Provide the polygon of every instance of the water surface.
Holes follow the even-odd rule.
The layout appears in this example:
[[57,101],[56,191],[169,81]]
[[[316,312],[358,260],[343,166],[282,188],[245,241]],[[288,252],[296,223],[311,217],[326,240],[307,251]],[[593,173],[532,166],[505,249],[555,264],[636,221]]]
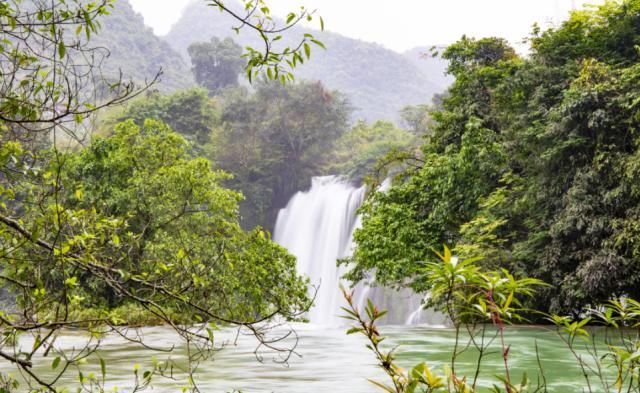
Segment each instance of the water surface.
[[[262,361],[256,361],[256,341],[251,337],[240,335],[236,344],[231,331],[220,332],[219,342],[226,342],[227,346],[211,359],[201,363],[196,379],[202,392],[227,392],[237,390],[248,392],[310,392],[355,393],[380,391],[366,379],[370,378],[384,382],[388,381],[382,371],[376,366],[374,355],[366,349],[364,338],[358,335],[345,335],[345,328],[331,328],[297,323],[294,327],[299,335],[298,356],[293,356],[287,364],[278,363],[278,354],[266,351],[261,351]],[[573,358],[554,333],[544,328],[514,327],[507,330],[506,339],[511,348],[512,377],[519,380],[525,371],[534,382],[538,379],[538,358],[536,354],[536,342],[539,349],[539,357],[544,369],[550,392],[567,393],[583,391],[583,381]],[[139,363],[141,372],[145,370],[152,355],[161,360],[170,357],[180,362],[185,356],[185,349],[170,328],[158,327],[143,329],[146,342],[158,347],[177,346],[171,354],[159,354],[129,343],[118,337],[106,337],[100,355],[106,359],[110,386],[116,386],[126,392],[132,378],[134,364]],[[408,367],[425,360],[440,373],[448,361],[454,344],[455,334],[451,329],[437,329],[425,326],[386,326],[381,329],[390,337],[387,346],[398,346],[399,361],[403,367]],[[496,344],[495,350],[484,362],[481,372],[481,384],[486,386],[495,381],[493,374],[504,372],[502,360]],[[477,353],[471,349],[459,356],[457,375],[474,374]],[[78,332],[67,332],[57,343],[70,350],[81,345],[85,336]],[[156,379],[152,392],[177,392],[182,385],[175,381]],[[37,368],[40,373],[51,375],[50,358],[39,363]],[[78,376],[74,372],[62,383],[66,386],[74,385]],[[84,373],[98,370],[95,362],[84,367]],[[176,378],[184,376],[176,369]],[[30,345],[26,340],[23,345]]]

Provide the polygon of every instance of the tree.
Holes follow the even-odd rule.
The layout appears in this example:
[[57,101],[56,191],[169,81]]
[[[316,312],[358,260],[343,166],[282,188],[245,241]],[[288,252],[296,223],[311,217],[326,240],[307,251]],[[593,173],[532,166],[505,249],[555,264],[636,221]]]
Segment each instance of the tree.
[[409,131],[416,135],[426,135],[429,131],[431,121],[430,112],[434,109],[427,105],[410,105],[403,108],[400,113],[402,121]]
[[499,38],[475,39],[465,37],[445,50],[443,56],[450,61],[449,70],[457,79],[444,97],[441,109],[432,112],[433,126],[417,159],[420,168],[410,167],[397,177],[395,184],[387,193],[374,193],[362,208],[363,228],[355,234],[357,244],[352,277],[357,279],[372,269],[381,282],[399,285],[408,282],[421,289],[414,279],[420,264],[432,249],[443,243],[455,244],[455,251],[465,256],[485,255],[491,258],[486,263],[550,283],[533,301],[532,307],[546,311],[573,313],[616,296],[637,296],[640,277],[636,224],[640,203],[633,179],[638,165],[638,93],[640,46],[640,1],[625,0],[574,13],[560,27],[542,32],[536,28],[531,38],[532,56],[522,59]]
[[[71,210],[87,211],[95,208],[95,214],[125,223],[119,232],[106,241],[111,243],[109,255],[120,262],[110,267],[163,285],[166,289],[191,287],[189,303],[193,303],[193,308],[181,311],[189,320],[201,313],[216,315],[223,321],[235,321],[239,324],[277,314],[294,318],[306,303],[306,287],[296,272],[295,259],[273,243],[259,229],[247,234],[238,226],[237,204],[241,197],[239,193],[223,188],[220,184],[228,175],[220,171],[211,171],[211,164],[204,158],[189,158],[187,142],[161,122],[146,120],[141,128],[130,120],[117,126],[113,137],[95,140],[87,149],[63,158],[67,169],[64,173],[62,203]],[[84,307],[95,307],[103,300],[112,307],[123,301],[136,301],[123,296],[119,288],[101,281],[86,296]],[[95,279],[89,274],[85,282]],[[96,288],[103,285],[107,293]],[[136,294],[141,297],[144,290],[138,290]]]
[[378,121],[372,124],[368,124],[364,122],[359,122],[346,132],[340,136],[335,145],[332,159],[327,164],[326,173],[338,173],[347,177],[353,181],[361,182],[369,175],[375,172],[379,165],[380,160],[384,161],[385,157],[396,152],[409,150],[413,146],[417,147],[416,138],[408,132],[398,128],[392,122]]
[[[134,322],[135,315],[117,308],[134,305],[176,330],[188,348],[188,389],[199,391],[193,376],[198,363],[214,351],[213,332],[216,324],[227,324],[251,331],[261,344],[283,352],[285,362],[293,350],[268,337],[270,318],[276,315],[294,319],[306,296],[305,284],[295,275],[294,260],[260,231],[242,232],[236,218],[238,195],[217,185],[223,174],[211,171],[207,160],[188,160],[185,155],[186,142],[159,123],[145,123],[141,130],[131,122],[119,127],[113,140],[96,142],[88,150],[72,154],[61,147],[81,148],[91,136],[92,117],[98,110],[126,102],[150,86],[137,87],[123,78],[105,78],[100,67],[109,50],[91,46],[90,40],[100,29],[99,19],[108,15],[114,1],[0,1],[0,149],[0,280],[13,296],[14,305],[0,311],[0,357],[18,369],[30,391],[59,391],[59,381],[71,369],[81,369],[85,359],[95,356],[101,342],[95,337],[111,332],[124,333],[118,326]],[[247,70],[252,77],[263,71],[273,78],[286,80],[291,74],[279,63],[309,50],[310,37],[303,37],[298,48],[281,53],[271,46],[272,40],[303,18],[313,18],[304,10],[292,16],[284,27],[270,21],[269,10],[261,0],[246,1],[246,13],[236,13],[216,1],[211,2],[241,24],[256,31],[264,42],[264,51],[249,49]],[[71,353],[62,351],[56,340],[62,328],[80,328],[90,333],[84,346]],[[147,387],[153,375],[171,375],[172,363],[154,363],[147,372],[134,372],[132,390]],[[104,391],[106,365],[101,360],[102,378],[80,372],[79,391]],[[48,380],[37,371],[39,362],[47,362],[57,375]],[[18,383],[3,372],[0,377],[3,390],[15,388]],[[35,345],[23,352],[18,335],[30,335]],[[127,336],[137,345],[147,346],[143,338]],[[193,227],[184,222],[185,215],[202,225]],[[83,183],[83,176],[91,177],[93,184]],[[160,73],[149,76],[152,85]]]
[[[0,32],[2,39],[0,43],[0,72],[3,76],[0,86],[0,94],[3,98],[0,104],[0,131],[3,139],[28,140],[38,135],[46,135],[55,130],[54,136],[65,134],[81,140],[82,127],[76,127],[98,110],[123,102],[145,88],[137,89],[132,83],[121,80],[105,80],[100,73],[100,63],[109,53],[102,48],[91,47],[89,38],[98,31],[99,25],[97,19],[107,14],[114,2],[107,0],[86,4],[78,1],[54,3],[54,8],[36,1],[31,8],[20,1],[8,1],[0,3]],[[89,104],[85,98],[91,99],[92,94],[95,100]],[[71,26],[76,34],[70,35]]]
[[[189,140],[192,147],[199,151],[210,141],[211,132],[220,122],[220,109],[217,101],[208,97],[207,92],[203,89],[192,89],[165,95],[155,92],[147,94],[139,99],[129,102],[126,108],[111,116],[117,123],[130,119],[140,126],[148,119],[155,119],[160,120],[170,126],[174,130]],[[105,127],[109,127],[113,120],[106,118]]]
[[371,272],[375,272],[375,280],[382,285],[409,285],[418,292],[426,290],[424,280],[411,281],[422,267],[418,261],[424,261],[438,244],[456,244],[459,239],[459,227],[472,218],[477,208],[477,199],[491,191],[501,176],[506,158],[503,147],[498,143],[495,133],[476,122],[470,123],[458,149],[451,148],[444,154],[439,154],[424,147],[424,155],[419,158],[420,167],[411,167],[397,176],[396,182],[389,190],[371,193],[360,209],[363,225],[361,229],[356,230],[354,236],[357,245],[353,257],[348,260],[354,264],[346,277],[355,282],[362,280]]
[[[294,80],[293,70],[306,59],[310,60],[312,45],[325,49],[324,44],[316,39],[313,34],[307,33],[299,40],[294,41],[294,45],[279,44],[283,33],[295,26],[301,21],[311,22],[316,19],[315,11],[309,11],[302,5],[298,11],[288,13],[285,21],[281,22],[277,19],[272,17],[270,8],[265,0],[243,0],[238,4],[230,4],[225,1],[217,0],[210,0],[206,4],[228,14],[240,24],[232,29],[238,34],[242,28],[256,33],[262,45],[262,50],[250,46],[246,47],[244,55],[247,59],[245,69],[249,82],[261,74],[270,80],[279,81],[283,83]],[[324,22],[322,17],[318,17],[320,31],[324,31]]]
[[258,85],[255,94],[239,91],[234,92],[226,97],[222,114],[223,125],[214,134],[210,154],[222,169],[234,174],[235,178],[229,183],[234,188],[242,190],[248,197],[245,211],[251,212],[247,218],[249,224],[272,225],[275,221],[275,215],[294,193],[308,185],[311,176],[316,175],[330,158],[329,154],[336,140],[345,132],[350,111],[348,104],[339,92],[328,91],[321,83],[303,82],[286,86],[276,83],[263,83]]
[[202,86],[207,88],[211,95],[218,94],[222,88],[237,86],[238,82],[238,75],[241,73],[244,62],[241,57],[243,49],[230,38],[226,38],[222,41],[213,36],[210,42],[196,43],[192,44],[188,47],[188,51],[192,64],[192,71],[197,82]]
[[[189,159],[186,141],[159,122],[147,121],[142,128],[129,121],[118,126],[112,138],[95,140],[89,147],[77,153],[55,155],[48,166],[32,174],[30,182],[14,188],[13,192],[23,194],[20,220],[0,216],[5,229],[0,234],[2,276],[23,313],[3,313],[0,322],[8,335],[21,330],[43,340],[23,358],[16,343],[2,341],[0,356],[13,363],[29,376],[26,381],[52,390],[58,376],[46,381],[38,376],[31,358],[46,350],[54,358],[63,358],[60,376],[70,367],[80,367],[84,358],[92,356],[97,349],[89,335],[85,348],[70,355],[54,344],[63,327],[79,327],[103,334],[114,332],[126,336],[120,325],[135,322],[133,315],[147,315],[137,323],[153,321],[170,324],[190,347],[189,363],[208,358],[215,350],[210,326],[206,335],[197,323],[228,324],[247,328],[259,337],[265,337],[265,327],[255,325],[277,315],[294,320],[308,305],[306,282],[297,275],[295,259],[260,231],[242,232],[237,220],[237,203],[241,197],[238,193],[222,188],[218,183],[228,175],[214,170],[206,159]],[[174,365],[170,362],[156,365],[144,379],[145,384],[152,375],[162,375]],[[3,163],[20,152],[8,145],[3,151]],[[40,185],[56,178],[57,188],[43,190]],[[10,193],[2,199],[12,201]],[[134,338],[131,343],[145,344]]]

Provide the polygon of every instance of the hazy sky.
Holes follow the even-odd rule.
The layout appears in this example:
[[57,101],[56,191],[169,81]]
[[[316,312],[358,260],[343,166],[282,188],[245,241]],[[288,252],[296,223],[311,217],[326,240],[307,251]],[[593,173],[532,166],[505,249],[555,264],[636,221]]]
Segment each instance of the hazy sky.
[[[543,27],[553,23],[557,23],[565,18],[572,7],[581,7],[583,3],[601,2],[601,0],[586,1],[582,0],[396,0],[392,2],[380,0],[266,0],[276,14],[282,15],[303,5],[310,9],[316,9],[325,21],[326,29],[351,37],[379,43],[391,49],[402,51],[417,46],[436,44],[447,44],[456,40],[463,34],[474,36],[502,36],[516,44],[529,34],[532,23],[537,22]],[[158,34],[162,35],[168,32],[172,24],[177,21],[183,8],[192,0],[130,0],[134,8],[144,16],[147,24]]]

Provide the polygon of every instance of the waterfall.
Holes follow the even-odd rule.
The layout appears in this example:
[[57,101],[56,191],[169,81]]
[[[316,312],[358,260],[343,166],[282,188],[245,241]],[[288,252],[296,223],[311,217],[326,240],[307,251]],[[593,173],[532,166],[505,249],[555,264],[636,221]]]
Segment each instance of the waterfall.
[[315,304],[309,313],[310,322],[326,324],[337,324],[341,302],[339,290],[339,279],[343,272],[336,265],[337,260],[348,255],[351,248],[351,237],[356,221],[356,211],[362,202],[365,194],[365,187],[356,188],[339,177],[313,177],[310,191],[300,192],[293,196],[287,206],[279,212],[274,231],[274,240],[289,250],[298,260],[298,272],[310,278],[312,286],[316,286]]
[[[313,177],[311,187],[308,191],[298,193],[293,196],[286,207],[279,212],[274,231],[274,240],[287,249],[297,257],[298,272],[309,278],[314,289],[315,299],[314,305],[309,312],[308,318],[313,323],[329,325],[338,325],[344,321],[340,316],[340,306],[344,305],[339,289],[340,279],[345,270],[337,266],[336,261],[351,254],[353,246],[353,232],[361,224],[356,212],[363,201],[366,191],[365,187],[356,188],[343,178],[335,176]],[[395,291],[359,283],[356,289],[357,303],[361,308],[369,297],[379,308],[390,310],[385,322],[398,324],[411,323],[419,323],[442,324],[443,319],[429,311],[421,311],[421,298],[409,290]],[[380,189],[388,188],[388,181]]]

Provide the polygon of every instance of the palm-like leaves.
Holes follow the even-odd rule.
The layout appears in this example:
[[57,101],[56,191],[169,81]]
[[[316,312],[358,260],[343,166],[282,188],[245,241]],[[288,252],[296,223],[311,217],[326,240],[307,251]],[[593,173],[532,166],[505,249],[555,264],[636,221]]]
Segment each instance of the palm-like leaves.
[[448,314],[454,323],[467,321],[471,319],[490,320],[495,322],[497,318],[502,321],[522,321],[524,309],[520,298],[534,295],[536,288],[545,284],[541,281],[531,278],[518,279],[505,269],[494,271],[484,271],[475,263],[483,259],[479,257],[461,260],[452,254],[448,247],[444,246],[443,253],[434,251],[440,260],[425,264],[420,279],[425,281],[430,289],[429,304]]

